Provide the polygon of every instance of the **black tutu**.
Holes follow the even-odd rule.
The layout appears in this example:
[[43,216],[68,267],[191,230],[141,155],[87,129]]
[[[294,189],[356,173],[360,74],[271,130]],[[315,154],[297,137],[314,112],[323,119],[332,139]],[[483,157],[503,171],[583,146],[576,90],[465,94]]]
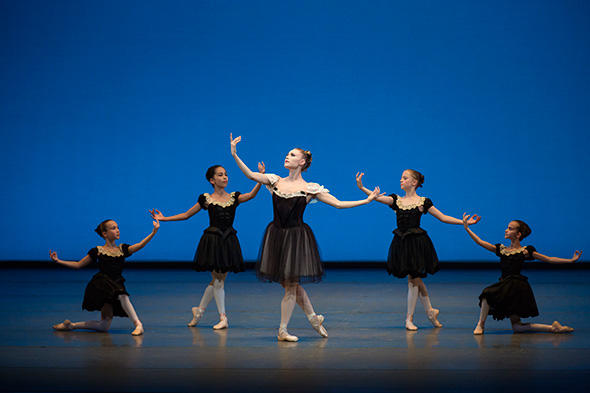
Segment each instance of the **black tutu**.
[[387,262],[387,270],[389,274],[399,278],[403,278],[407,276],[424,278],[429,274],[434,274],[440,269],[437,254],[433,244],[426,232],[420,228],[411,228],[403,232],[398,229],[394,230],[394,237],[390,245]]
[[489,313],[494,319],[499,320],[515,315],[524,318],[538,316],[539,314],[532,289],[526,277],[519,274],[515,274],[503,278],[498,282],[485,288],[479,297],[481,308],[481,301],[485,298],[489,306]]
[[290,227],[281,227],[272,221],[267,227],[263,239],[259,261],[256,268],[258,278],[264,281],[275,282],[320,282],[324,274],[324,269],[320,257],[316,240],[311,228],[306,224]]
[[125,279],[121,276],[113,278],[102,272],[98,272],[92,277],[85,290],[82,309],[90,311],[100,311],[106,303],[112,305],[114,316],[123,317],[128,317],[125,311],[124,311],[118,298],[119,295],[129,295],[124,285]]
[[198,271],[212,271],[224,273],[228,272],[232,272],[236,273],[244,271],[244,263],[240,246],[235,229],[230,227],[224,231],[215,227],[208,227],[201,238],[194,257],[194,269]]

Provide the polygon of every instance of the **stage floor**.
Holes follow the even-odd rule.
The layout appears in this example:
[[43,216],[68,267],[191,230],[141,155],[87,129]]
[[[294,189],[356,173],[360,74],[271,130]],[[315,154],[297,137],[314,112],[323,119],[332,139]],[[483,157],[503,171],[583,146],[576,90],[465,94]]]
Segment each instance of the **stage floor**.
[[474,337],[472,332],[479,314],[477,298],[483,287],[496,281],[500,270],[462,270],[442,271],[426,280],[434,306],[441,309],[439,319],[445,327],[432,329],[419,302],[416,308],[415,322],[421,328],[416,332],[406,332],[404,325],[407,285],[405,280],[396,279],[377,269],[330,270],[322,283],[305,285],[317,312],[325,315],[329,338],[324,340],[316,334],[299,308],[294,313],[288,330],[301,338],[297,343],[277,342],[276,336],[280,315],[281,287],[277,284],[259,283],[252,271],[229,276],[226,285],[226,302],[230,329],[214,332],[211,327],[218,321],[214,299],[197,329],[185,326],[191,317],[190,307],[197,305],[211,275],[185,270],[149,269],[127,271],[125,275],[131,299],[146,330],[144,336],[132,337],[130,320],[116,317],[109,333],[81,331],[55,333],[50,326],[67,318],[73,321],[98,319],[100,314],[81,311],[81,300],[86,283],[95,272],[93,268],[77,271],[54,266],[47,269],[2,269],[0,280],[1,307],[0,370],[2,391],[189,391],[282,392],[413,391],[493,391],[504,390],[550,391],[581,388],[590,381],[590,354],[589,271],[525,271],[534,290],[541,315],[531,321],[547,323],[557,320],[576,329],[573,334],[561,335],[543,333],[512,334],[509,321],[488,319],[485,336]]

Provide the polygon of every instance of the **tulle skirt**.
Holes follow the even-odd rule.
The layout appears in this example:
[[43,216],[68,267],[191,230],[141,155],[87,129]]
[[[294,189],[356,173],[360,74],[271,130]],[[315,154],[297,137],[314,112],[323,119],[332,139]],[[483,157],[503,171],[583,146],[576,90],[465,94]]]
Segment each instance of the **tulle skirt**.
[[324,274],[324,269],[320,258],[316,239],[310,227],[306,224],[294,227],[282,228],[271,222],[266,229],[262,243],[259,261],[256,267],[258,278],[263,281],[280,282],[320,282]]
[[230,272],[238,273],[245,271],[243,258],[240,245],[234,229],[230,228],[224,231],[214,227],[209,227],[204,232],[201,238],[194,257],[194,269],[198,271],[214,271],[223,273]]
[[522,318],[533,317],[539,315],[536,303],[532,289],[528,282],[527,277],[520,275],[511,275],[501,279],[499,282],[485,288],[479,297],[480,301],[479,303],[481,308],[481,301],[485,298],[489,306],[489,313],[495,320],[501,320],[512,315],[516,315]]
[[420,228],[412,228],[404,232],[398,229],[394,230],[394,237],[390,245],[387,262],[387,270],[389,274],[399,278],[403,278],[407,276],[424,278],[429,274],[435,274],[439,269],[439,261],[433,244],[426,232]]
[[125,279],[121,276],[114,278],[101,272],[99,272],[92,277],[85,290],[82,309],[90,311],[100,311],[106,303],[112,305],[114,316],[124,317],[128,317],[125,311],[124,311],[118,298],[119,295],[129,295],[124,285]]

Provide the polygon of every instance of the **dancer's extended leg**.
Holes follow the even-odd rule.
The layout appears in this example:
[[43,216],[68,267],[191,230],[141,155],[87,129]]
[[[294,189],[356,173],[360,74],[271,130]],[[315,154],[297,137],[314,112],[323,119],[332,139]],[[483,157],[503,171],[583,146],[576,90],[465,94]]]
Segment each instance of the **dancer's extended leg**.
[[474,335],[479,335],[483,334],[485,327],[485,322],[489,312],[489,306],[486,299],[482,299],[481,304],[480,315],[479,320],[473,332]]
[[127,295],[119,295],[119,300],[123,309],[127,314],[129,318],[133,323],[135,325],[135,329],[133,330],[132,335],[136,336],[144,334],[144,330],[142,324],[137,315],[132,304],[131,303]]
[[558,321],[554,321],[551,325],[534,323],[522,323],[519,316],[514,315],[510,317],[512,325],[512,328],[515,333],[534,332],[566,333],[574,332],[574,329],[568,326],[561,325]]
[[298,341],[298,337],[288,334],[287,327],[289,322],[296,302],[297,292],[298,283],[283,283],[285,294],[282,300],[281,305],[281,319],[278,336],[277,337],[279,341]]
[[408,283],[407,308],[407,312],[405,325],[407,330],[418,330],[417,326],[413,322],[413,317],[418,296],[419,289],[418,287],[412,278],[409,278]]
[[306,315],[310,323],[315,330],[323,337],[328,337],[328,334],[326,330],[322,325],[324,319],[323,315],[317,315],[314,311],[313,306],[307,293],[301,285],[297,285],[296,298],[297,303],[302,309]]
[[414,279],[415,283],[418,283],[419,293],[419,298],[424,307],[428,319],[429,319],[433,326],[439,328],[443,326],[437,319],[438,313],[439,315],[439,310],[432,307],[428,292],[426,287],[424,283],[421,278]]
[[217,330],[226,328],[229,326],[226,314],[225,307],[225,298],[224,283],[227,273],[214,273],[213,292],[217,306],[218,311],[220,316],[220,321],[213,328]]
[[192,307],[193,318],[188,324],[189,327],[192,327],[196,326],[203,315],[206,308],[212,299],[213,297],[213,291],[214,289],[213,284],[213,280],[207,287],[204,292],[201,299],[200,303],[198,307]]

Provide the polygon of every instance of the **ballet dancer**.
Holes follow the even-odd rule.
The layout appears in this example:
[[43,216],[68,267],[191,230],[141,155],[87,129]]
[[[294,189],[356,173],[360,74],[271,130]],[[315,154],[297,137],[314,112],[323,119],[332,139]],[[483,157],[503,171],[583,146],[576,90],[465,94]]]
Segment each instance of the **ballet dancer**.
[[95,321],[72,322],[67,319],[61,323],[54,325],[54,329],[60,331],[70,331],[76,329],[86,329],[104,332],[109,330],[113,316],[126,317],[130,318],[135,327],[131,334],[137,336],[144,334],[144,328],[136,313],[124,284],[125,280],[122,275],[125,259],[141,249],[154,237],[159,228],[159,221],[154,219],[152,232],[140,242],[132,245],[126,244],[115,245],[120,236],[119,226],[113,219],[103,220],[94,231],[105,240],[105,245],[92,248],[79,262],[60,260],[57,253],[50,250],[50,258],[57,263],[71,268],[78,269],[86,266],[92,262],[98,263],[99,272],[94,275],[86,287],[82,308],[89,311],[101,311],[101,321]]
[[252,172],[237,155],[237,145],[241,140],[241,136],[234,139],[230,133],[231,153],[242,172],[250,179],[265,185],[272,194],[274,219],[266,228],[261,249],[261,255],[256,267],[259,280],[281,283],[285,291],[281,304],[281,320],[277,338],[281,341],[298,342],[298,337],[288,333],[287,327],[296,303],[302,308],[313,328],[323,337],[328,337],[328,332],[323,325],[324,317],[316,313],[308,295],[300,283],[320,281],[324,273],[315,237],[309,226],[303,222],[303,214],[308,204],[317,200],[337,208],[350,208],[369,203],[379,195],[379,187],[375,188],[366,199],[355,201],[341,201],[331,195],[327,189],[316,183],[307,183],[301,175],[311,165],[312,157],[311,152],[298,148],[290,150],[284,160],[284,166],[289,172],[288,176],[280,177],[275,174],[264,174]]
[[522,246],[520,242],[531,233],[530,227],[524,222],[520,220],[510,221],[505,231],[504,237],[510,241],[510,245],[506,246],[500,243],[493,245],[479,238],[470,228],[470,216],[464,213],[463,219],[464,226],[467,232],[476,243],[487,250],[495,253],[500,259],[500,266],[502,274],[499,282],[486,287],[479,296],[480,312],[479,320],[473,332],[474,336],[484,334],[485,322],[488,315],[492,315],[494,319],[501,320],[508,317],[511,321],[513,332],[517,333],[526,332],[539,332],[568,333],[574,331],[571,327],[561,325],[558,321],[554,321],[551,325],[535,323],[523,323],[521,319],[539,315],[533,292],[526,276],[520,274],[526,260],[537,259],[544,262],[553,263],[572,263],[578,260],[583,252],[575,251],[573,257],[568,259],[548,256],[538,253],[533,246]]
[[[205,229],[197,248],[194,258],[194,268],[198,271],[211,271],[212,279],[204,292],[198,307],[192,307],[192,320],[187,323],[190,328],[197,325],[211,299],[215,298],[220,320],[212,328],[216,330],[229,328],[225,307],[225,280],[229,271],[236,273],[244,271],[244,263],[240,246],[233,224],[238,205],[254,198],[260,189],[258,182],[249,193],[242,194],[237,191],[229,193],[224,190],[228,184],[228,173],[222,165],[214,165],[207,169],[205,176],[214,189],[213,193],[204,193],[199,196],[196,204],[183,213],[167,217],[156,209],[149,211],[153,218],[162,221],[180,221],[189,219],[203,208],[209,212],[209,227]],[[259,172],[264,173],[265,169],[263,163],[258,163]]]
[[[397,219],[397,228],[393,231],[394,235],[389,250],[386,268],[389,274],[399,278],[408,277],[407,311],[405,325],[407,330],[415,331],[419,328],[413,323],[413,317],[417,300],[419,298],[424,307],[427,317],[435,328],[439,328],[443,326],[437,319],[440,310],[432,307],[428,291],[422,279],[429,274],[435,274],[439,269],[439,262],[433,243],[425,230],[420,227],[421,215],[429,213],[442,222],[448,224],[463,225],[462,220],[444,214],[435,207],[430,199],[418,195],[416,191],[424,182],[424,177],[419,171],[408,169],[403,171],[400,181],[400,187],[405,193],[404,197],[395,194],[379,196],[376,200],[391,207],[395,211]],[[362,179],[365,173],[357,173],[356,177],[357,187],[367,194],[372,192],[363,186]],[[475,215],[470,220],[470,225],[479,222],[479,217]]]

